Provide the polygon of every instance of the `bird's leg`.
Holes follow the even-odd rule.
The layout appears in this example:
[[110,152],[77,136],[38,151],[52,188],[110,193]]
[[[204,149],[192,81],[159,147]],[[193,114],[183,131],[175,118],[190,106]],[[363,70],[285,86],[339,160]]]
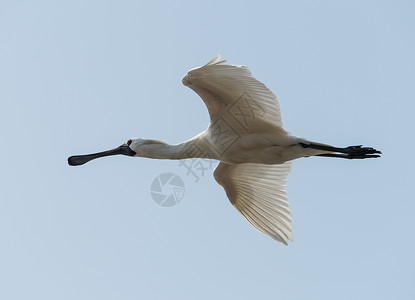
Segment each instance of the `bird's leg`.
[[334,147],[327,145],[311,143],[300,143],[301,147],[308,148],[319,150],[326,151],[334,152],[330,153],[320,154],[316,156],[333,157],[351,159],[356,159],[375,158],[380,157],[381,152],[373,148],[369,147],[361,147],[363,145],[351,146],[344,148],[340,148]]
[[358,159],[373,158],[377,158],[381,156],[379,155],[367,155],[369,154],[363,155],[356,155],[340,154],[336,154],[332,153],[334,154],[320,154],[315,156],[330,157],[340,158],[351,159]]

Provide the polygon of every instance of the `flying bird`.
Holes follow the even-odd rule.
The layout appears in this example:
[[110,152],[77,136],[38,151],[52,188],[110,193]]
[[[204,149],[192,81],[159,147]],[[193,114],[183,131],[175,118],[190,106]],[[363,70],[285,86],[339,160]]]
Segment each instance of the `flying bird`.
[[132,138],[122,145],[114,149],[93,154],[72,156],[67,159],[70,166],[77,166],[100,157],[122,154],[128,156],[176,160],[192,158],[208,158],[220,161],[213,173],[215,179],[223,188],[232,204],[254,228],[287,246],[288,241],[293,241],[291,212],[286,192],[287,177],[293,160],[302,157],[319,156],[352,159],[380,158],[381,152],[371,147],[353,146],[342,148],[311,141],[291,135],[283,128],[279,106],[276,96],[262,83],[253,77],[247,67],[228,64],[218,55],[206,64],[188,71],[182,80],[183,84],[196,92],[202,99],[207,107],[211,119],[208,128],[198,135],[180,144],[170,145],[159,140]]

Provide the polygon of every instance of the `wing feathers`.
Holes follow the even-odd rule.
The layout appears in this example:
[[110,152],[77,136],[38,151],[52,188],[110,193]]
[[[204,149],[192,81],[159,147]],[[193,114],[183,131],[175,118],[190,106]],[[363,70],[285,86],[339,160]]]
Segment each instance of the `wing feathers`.
[[289,162],[279,165],[241,164],[231,165],[221,162],[215,170],[214,176],[217,181],[225,190],[231,202],[234,206],[245,218],[254,227],[261,232],[286,245],[289,240],[293,240],[292,232],[291,215],[285,189],[286,181],[287,176],[290,170],[291,163]]
[[[183,83],[193,89],[203,100],[208,108],[211,121],[210,128],[225,130],[232,132],[232,138],[236,139],[247,134],[269,132],[287,134],[282,127],[279,104],[276,97],[265,85],[254,78],[247,67],[227,64],[226,61],[220,61],[220,56],[216,56],[204,66],[190,70],[183,79]],[[231,203],[245,218],[256,229],[283,244],[287,244],[289,240],[293,241],[290,209],[285,190],[286,181],[291,165],[290,161],[279,165],[265,165],[248,163],[231,165],[221,162],[215,170],[214,176],[218,183],[224,188]]]
[[[244,121],[247,132],[255,132],[265,127],[277,127],[282,128],[282,124],[279,105],[276,96],[262,83],[253,77],[247,67],[235,65],[225,64],[227,61],[219,61],[221,56],[217,56],[203,66],[198,68],[192,69],[187,73],[192,75],[191,80],[187,81],[187,85],[200,95],[207,106],[213,123],[219,116],[230,122],[236,118],[239,122]],[[236,114],[237,110],[240,113],[239,118]],[[219,110],[213,109],[218,107],[222,107]],[[217,105],[212,105],[213,101]]]
[[226,60],[224,60],[220,61],[221,55],[218,55],[216,56],[203,66],[208,66],[218,64],[222,64],[226,63]]

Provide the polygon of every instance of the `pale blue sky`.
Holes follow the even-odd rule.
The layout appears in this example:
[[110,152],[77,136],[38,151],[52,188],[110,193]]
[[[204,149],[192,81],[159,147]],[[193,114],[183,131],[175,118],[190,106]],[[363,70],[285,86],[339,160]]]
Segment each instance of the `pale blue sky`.
[[[14,1],[0,0],[0,132],[2,140],[0,151],[0,299],[292,299],[415,299],[415,222],[413,132],[415,61],[414,5],[412,1],[180,1]],[[209,117],[203,103],[195,93],[181,84],[181,78],[189,69],[203,64],[219,53],[231,63],[244,64],[278,96],[286,129],[295,135],[339,146],[362,144],[380,149],[384,152],[382,159],[359,161],[319,158],[300,159],[294,163],[289,179],[288,192],[292,210],[295,242],[285,247],[253,229],[230,204],[223,191],[209,173],[196,183],[177,162],[120,157],[97,160],[80,167],[68,167],[66,160],[69,155],[105,150],[119,145],[131,137],[149,137],[175,143],[188,139],[206,128]],[[162,172],[172,172],[181,177],[186,185],[186,193],[179,205],[169,208],[159,207],[150,197],[150,184]]]

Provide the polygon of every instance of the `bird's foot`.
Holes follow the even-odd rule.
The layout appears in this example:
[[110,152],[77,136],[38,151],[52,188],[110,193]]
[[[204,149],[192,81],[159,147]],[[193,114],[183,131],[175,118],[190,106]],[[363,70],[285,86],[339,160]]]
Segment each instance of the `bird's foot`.
[[345,148],[346,158],[351,159],[358,159],[371,158],[375,158],[380,157],[381,151],[379,151],[373,148],[369,147],[362,147],[362,145],[358,145],[356,146],[350,146]]

